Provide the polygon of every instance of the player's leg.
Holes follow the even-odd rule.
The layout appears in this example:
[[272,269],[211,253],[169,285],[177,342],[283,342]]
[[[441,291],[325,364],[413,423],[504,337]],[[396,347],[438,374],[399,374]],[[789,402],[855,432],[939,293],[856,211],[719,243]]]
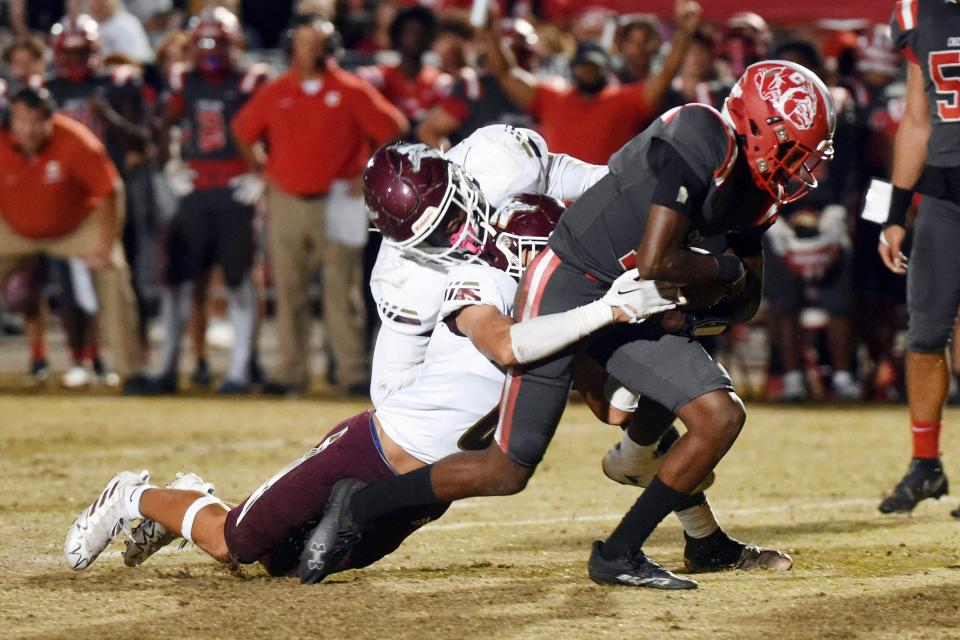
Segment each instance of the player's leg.
[[853,293],[853,262],[850,250],[845,249],[820,286],[820,305],[829,313],[829,321],[827,329],[829,353],[833,371],[831,383],[831,390],[835,398],[842,401],[856,401],[861,399],[862,389],[853,374],[852,360],[853,358],[851,308],[851,301]]
[[776,253],[772,248],[772,243],[767,242],[765,255],[769,257],[764,261],[764,296],[768,302],[771,310],[770,318],[776,346],[783,364],[783,389],[780,399],[790,402],[804,401],[808,394],[802,363],[803,334],[800,328],[799,317],[803,302],[803,281],[787,268],[784,258]]
[[960,253],[955,249],[960,243],[960,206],[938,199],[926,197],[922,200],[916,220],[907,281],[909,324],[908,330],[907,389],[910,412],[913,453],[909,469],[890,495],[881,502],[879,508],[883,513],[911,511],[919,501],[929,497],[938,498],[948,492],[948,485],[939,457],[942,411],[949,389],[949,372],[945,351],[953,330],[960,298]]
[[193,294],[190,306],[190,316],[188,322],[188,333],[195,362],[195,366],[190,381],[192,386],[200,388],[207,388],[212,381],[213,375],[209,367],[206,339],[208,324],[208,313],[207,302],[212,270],[206,269],[194,277],[192,282]]
[[[565,407],[570,386],[573,349],[569,349],[534,365],[508,371],[500,406],[500,419],[494,444],[481,451],[466,451],[444,458],[436,463],[376,485],[367,486],[353,481],[339,482],[331,497],[327,513],[312,534],[300,563],[301,581],[318,582],[335,568],[345,553],[382,517],[402,509],[435,505],[475,496],[508,495],[521,491],[539,463],[551,439]],[[565,310],[601,297],[603,292],[581,274],[566,266],[549,250],[541,253],[528,268],[520,287],[514,311],[519,320]]]
[[234,201],[230,189],[216,189],[219,204],[214,211],[216,230],[216,246],[217,260],[222,269],[227,287],[228,306],[227,311],[234,333],[227,372],[218,392],[224,394],[247,393],[250,387],[250,374],[256,324],[257,306],[256,296],[251,276],[254,252],[253,207],[240,204]]

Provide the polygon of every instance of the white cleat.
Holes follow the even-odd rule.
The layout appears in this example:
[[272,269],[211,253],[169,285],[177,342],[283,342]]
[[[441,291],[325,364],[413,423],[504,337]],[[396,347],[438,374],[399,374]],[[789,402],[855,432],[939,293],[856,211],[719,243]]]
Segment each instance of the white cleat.
[[[610,479],[617,483],[630,486],[647,487],[658,472],[665,454],[659,450],[659,443],[646,446],[632,444],[625,447],[622,440],[608,451],[603,458],[602,467],[604,474]],[[708,475],[692,493],[703,492],[713,484],[715,479],[715,475],[712,470]]]
[[93,378],[90,372],[84,366],[78,365],[74,365],[62,376],[62,385],[66,388],[75,389],[89,386]]
[[139,474],[127,471],[120,472],[109,482],[97,499],[78,516],[69,529],[64,547],[65,560],[70,567],[75,570],[85,569],[95,560],[111,541],[124,527],[127,521],[123,502],[125,489],[148,483],[149,471],[143,470]]
[[[149,518],[144,518],[132,529],[126,542],[123,557],[126,566],[133,567],[141,564],[160,549],[175,541],[179,536],[170,532],[161,524]],[[207,494],[213,494],[215,490],[214,485],[203,481],[197,474],[191,473],[177,472],[175,479],[164,486],[169,489],[196,491]]]

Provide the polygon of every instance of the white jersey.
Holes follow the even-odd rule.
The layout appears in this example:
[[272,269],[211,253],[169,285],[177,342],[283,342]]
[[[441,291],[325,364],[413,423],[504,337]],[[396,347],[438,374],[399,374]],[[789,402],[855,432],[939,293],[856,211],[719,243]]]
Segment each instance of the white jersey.
[[459,450],[458,443],[465,432],[497,408],[505,376],[504,372],[482,354],[467,337],[455,333],[443,320],[464,307],[479,305],[491,305],[506,316],[511,314],[517,283],[502,271],[483,264],[466,264],[451,268],[439,297],[442,301],[436,325],[430,337],[423,361],[410,385],[388,396],[376,409],[376,416],[386,434],[407,452],[428,465]]
[[[377,408],[388,395],[409,384],[414,379],[417,367],[424,359],[428,336],[436,323],[447,266],[420,262],[397,248],[382,244],[371,276],[370,287],[382,324],[374,352],[371,379],[371,399]],[[545,140],[535,131],[504,125],[491,125],[479,129],[448,151],[447,157],[460,166],[477,181],[487,201],[495,207],[510,197],[522,193],[545,194],[561,200],[574,200],[609,172],[607,166],[587,164],[566,155],[549,153]]]

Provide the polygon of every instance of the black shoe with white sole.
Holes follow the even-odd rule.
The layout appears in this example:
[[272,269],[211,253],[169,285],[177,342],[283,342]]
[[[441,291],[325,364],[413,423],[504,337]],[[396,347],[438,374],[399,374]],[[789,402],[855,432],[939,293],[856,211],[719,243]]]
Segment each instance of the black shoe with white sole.
[[695,581],[684,578],[674,574],[648,558],[641,551],[621,556],[613,560],[606,560],[601,553],[603,546],[602,541],[594,541],[588,565],[589,576],[596,583],[671,590],[688,589],[696,589],[698,585]]
[[335,570],[342,558],[362,539],[362,533],[354,523],[351,506],[352,497],[358,491],[367,486],[366,482],[351,478],[338,481],[333,488],[328,501],[323,519],[311,533],[300,556],[298,571],[301,583],[308,584],[318,583]]

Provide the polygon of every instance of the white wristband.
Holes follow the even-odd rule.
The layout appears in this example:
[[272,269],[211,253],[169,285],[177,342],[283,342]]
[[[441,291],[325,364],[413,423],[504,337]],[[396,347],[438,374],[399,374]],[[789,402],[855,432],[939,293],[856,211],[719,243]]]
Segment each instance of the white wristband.
[[537,317],[514,324],[510,329],[511,345],[516,361],[522,364],[539,360],[557,352],[599,329],[612,323],[614,318],[613,309],[602,301],[595,301],[586,305],[563,312]]

